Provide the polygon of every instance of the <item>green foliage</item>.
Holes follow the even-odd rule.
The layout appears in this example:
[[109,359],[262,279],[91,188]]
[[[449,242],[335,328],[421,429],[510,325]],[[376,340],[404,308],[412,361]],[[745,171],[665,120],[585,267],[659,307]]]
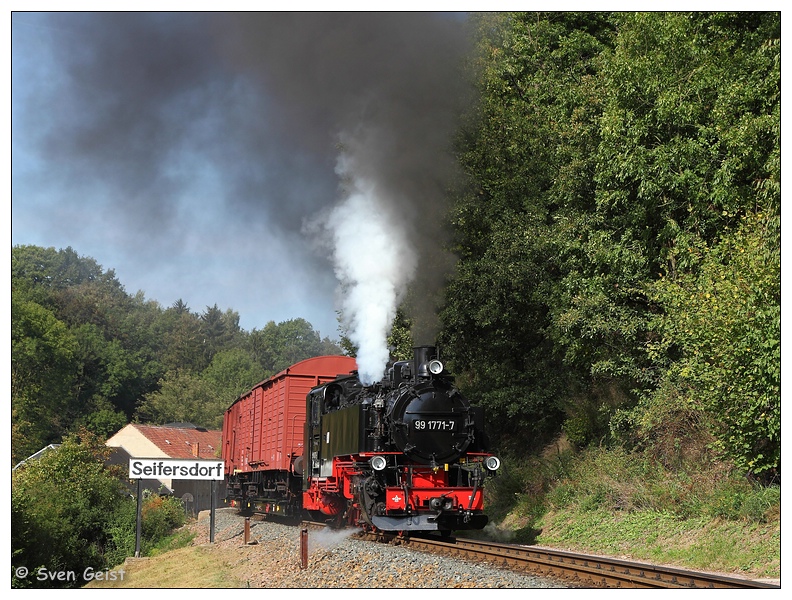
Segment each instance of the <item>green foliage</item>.
[[692,436],[714,442],[743,470],[761,475],[778,469],[780,358],[780,13],[634,13],[487,13],[478,17],[479,47],[472,66],[481,98],[459,136],[458,152],[467,177],[451,214],[460,262],[446,292],[442,339],[466,392],[486,406],[493,430],[508,441],[520,437],[523,447],[537,447],[563,429],[577,445],[618,439],[643,446],[650,444],[693,450]]
[[[179,529],[187,520],[183,505],[178,498],[161,496],[154,494],[144,494],[141,509],[141,528],[140,551],[141,556],[154,556],[164,549],[174,549],[190,541],[194,536]],[[109,568],[122,564],[126,557],[134,556],[137,548],[137,503],[135,498],[128,498],[119,507],[108,526],[107,533],[110,541],[105,550],[105,563]]]
[[661,338],[649,351],[661,358],[673,353],[680,358],[668,364],[664,377],[686,405],[711,415],[718,445],[741,469],[758,474],[780,469],[780,431],[781,405],[780,218],[760,214],[743,216],[741,225],[713,247],[690,249],[700,254],[701,265],[698,273],[660,280],[655,288],[658,300],[667,309],[655,322]]
[[[389,351],[389,361],[412,360],[414,354],[413,350],[414,344],[412,331],[413,321],[406,315],[407,302],[398,307],[391,328],[391,330],[387,336],[386,341]],[[342,334],[339,344],[339,350],[343,349],[343,353],[348,356],[357,357],[358,348],[348,336]],[[339,313],[339,321],[342,317]]]
[[103,439],[107,439],[124,427],[127,423],[127,418],[125,414],[112,408],[108,404],[99,404],[96,409],[83,417],[81,421],[85,428]]
[[607,71],[611,99],[604,115],[599,204],[606,210],[610,222],[627,231],[644,231],[663,243],[656,249],[657,270],[667,275],[648,288],[660,309],[651,326],[662,338],[648,345],[650,358],[662,375],[661,384],[651,393],[659,404],[673,400],[709,414],[713,433],[726,456],[746,471],[760,474],[780,468],[780,215],[779,129],[780,119],[779,23],[777,13],[740,15],[639,13],[624,16],[619,44]]
[[168,373],[160,382],[160,388],[156,391],[146,395],[140,405],[136,414],[137,418],[142,422],[162,425],[171,422],[188,422],[200,427],[216,429],[222,425],[223,412],[232,401],[234,397],[227,397],[225,393],[219,394],[214,384],[189,371],[179,371],[174,373]]
[[328,339],[321,339],[319,333],[304,319],[298,318],[277,324],[272,320],[261,330],[253,330],[250,335],[250,346],[254,359],[267,377],[271,376],[291,365],[305,359],[326,354],[341,354],[343,350]]
[[[12,478],[12,525],[11,540],[13,564],[26,567],[30,570],[43,566],[50,572],[66,570],[82,573],[87,566],[97,569],[106,567],[104,553],[111,541],[108,530],[121,506],[128,501],[128,495],[119,481],[105,470],[102,460],[107,450],[98,439],[84,431],[82,439],[74,435],[66,438],[61,446],[44,454],[39,460],[29,462],[15,471]],[[30,579],[16,582],[21,586],[41,584]],[[44,582],[44,585],[54,586],[59,582]],[[76,582],[64,582],[68,585]]]
[[[600,349],[604,343],[628,348],[618,322],[625,310],[609,301],[607,292],[616,289],[617,278],[606,279],[592,270],[591,255],[604,265],[615,253],[590,235],[589,213],[593,203],[592,174],[597,143],[597,122],[602,93],[597,77],[599,57],[610,46],[613,29],[610,16],[597,14],[553,13],[548,15],[492,14],[480,16],[480,47],[475,68],[482,100],[460,137],[460,158],[471,183],[457,200],[452,218],[457,234],[457,251],[463,257],[447,290],[443,315],[443,344],[453,359],[455,371],[469,374],[461,379],[469,395],[482,400],[496,430],[522,436],[533,448],[554,437],[563,421],[563,406],[572,393],[588,387],[591,376],[618,377],[623,369]],[[592,239],[610,254],[585,247]],[[628,342],[634,341],[636,327],[631,325]]]
[[176,530],[152,544],[151,548],[145,552],[147,556],[156,556],[191,545],[192,542],[195,537],[195,533],[182,528]]
[[103,437],[111,436],[135,416],[155,422],[188,421],[209,427],[219,427],[224,409],[245,389],[297,361],[322,354],[341,354],[341,348],[327,338],[321,339],[302,318],[277,325],[272,322],[261,332],[246,333],[239,328],[239,315],[231,309],[223,311],[215,304],[198,315],[180,299],[164,311],[156,301],[147,301],[142,292],[128,296],[112,270],[106,271],[91,258],[78,256],[73,249],[58,250],[33,246],[12,247],[12,460],[14,464],[82,426]]
[[567,463],[565,473],[552,486],[548,486],[544,501],[548,510],[627,512],[655,511],[673,515],[681,520],[701,517],[765,523],[773,519],[780,507],[780,488],[776,486],[764,487],[716,466],[712,460],[690,461],[669,469],[648,452],[628,452],[617,449],[592,449],[583,452]]
[[70,425],[66,416],[72,412],[74,404],[73,389],[75,377],[77,342],[64,324],[58,320],[51,310],[12,291],[11,306],[11,388],[12,462],[16,463],[37,451],[44,446],[58,440]]
[[198,315],[191,313],[186,305],[180,299],[171,307],[164,311],[154,326],[154,333],[162,339],[161,361],[166,371],[175,371],[184,370],[198,372],[207,365],[206,355],[203,351],[203,338],[201,334],[201,324]]
[[203,352],[205,360],[208,364],[220,349],[226,349],[234,347],[237,343],[241,343],[241,331],[239,327],[239,315],[230,308],[223,313],[216,304],[211,307],[207,307],[205,312],[200,317],[200,326],[199,333],[202,339]]
[[496,477],[487,482],[487,497],[488,514],[492,520],[500,520],[509,513],[519,515],[522,528],[531,528],[546,511],[548,506],[546,499],[548,493],[562,485],[567,471],[574,460],[574,455],[568,447],[557,444],[540,456],[527,457],[518,453],[503,455],[503,466]]
[[391,359],[395,361],[402,360],[412,360],[414,343],[411,331],[412,324],[410,319],[406,315],[402,307],[398,307],[391,330],[387,338],[387,343],[390,350]]
[[185,510],[179,498],[150,495],[143,503],[141,507],[142,520],[141,525],[142,535],[151,540],[159,540],[166,537],[172,530],[183,525],[186,521]]
[[[88,567],[99,570],[118,566],[136,550],[136,503],[116,475],[103,466],[109,451],[96,436],[84,430],[79,434],[66,437],[61,446],[42,455],[40,459],[30,461],[13,472],[11,527],[12,567],[26,567],[33,574],[42,566],[48,572],[71,571],[79,575]],[[152,495],[143,499],[141,549],[143,556],[169,541],[173,530],[184,524],[186,519],[184,508],[179,499]],[[70,581],[40,581],[31,575],[24,579],[14,577],[11,587],[81,587],[85,582],[79,577]]]
[[248,353],[240,348],[217,352],[209,366],[199,374],[184,370],[167,373],[160,382],[159,389],[145,396],[138,408],[136,415],[142,422],[161,424],[172,422],[187,422],[211,429],[218,429],[222,427],[222,420],[225,409],[242,393],[265,378],[262,370]]
[[215,387],[218,396],[224,396],[233,400],[240,394],[249,389],[264,378],[261,368],[256,365],[251,354],[242,349],[236,348],[217,352],[209,366],[201,374],[201,378]]

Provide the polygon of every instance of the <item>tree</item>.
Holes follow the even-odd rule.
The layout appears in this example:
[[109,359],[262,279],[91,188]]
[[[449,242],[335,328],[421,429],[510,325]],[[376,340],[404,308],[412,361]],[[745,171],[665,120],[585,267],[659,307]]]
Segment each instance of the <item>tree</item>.
[[163,342],[160,352],[160,360],[165,371],[189,370],[195,372],[200,372],[208,363],[204,349],[203,336],[201,329],[201,323],[198,315],[191,313],[180,306],[175,305],[164,312],[153,328],[154,334],[162,338]]
[[58,441],[71,424],[67,416],[75,410],[73,388],[75,378],[77,343],[64,324],[51,311],[35,302],[28,300],[12,289],[11,307],[11,391],[12,437],[12,462],[16,463],[50,443]]
[[219,397],[216,386],[199,375],[188,371],[181,370],[167,373],[159,382],[159,389],[146,395],[137,409],[136,418],[142,422],[162,425],[171,422],[187,422],[211,429],[217,429],[221,426],[223,413],[228,404],[227,398]]
[[[457,196],[452,216],[460,262],[446,295],[443,338],[469,395],[482,399],[499,431],[540,443],[562,428],[579,443],[598,441],[609,433],[609,416],[677,382],[670,365],[701,349],[686,339],[675,340],[664,318],[683,309],[678,296],[714,276],[734,279],[731,265],[740,262],[724,253],[737,245],[734,236],[744,218],[780,216],[780,15],[776,13],[650,13],[487,14],[480,18],[476,73],[481,99],[459,138],[459,155],[468,179]],[[765,262],[775,246],[771,237],[742,234],[743,247],[761,248]],[[763,403],[772,415],[773,376],[768,377]],[[702,260],[701,248],[719,249],[719,259]],[[761,290],[766,276],[749,269]],[[774,347],[765,347],[767,364],[774,364]],[[777,439],[773,431],[750,447]],[[754,302],[763,314],[773,304]],[[774,324],[761,329],[774,340]]]
[[207,307],[205,312],[200,317],[200,333],[203,338],[204,357],[207,364],[210,363],[216,352],[224,348],[230,348],[241,340],[241,331],[239,327],[239,315],[230,309],[223,313],[216,304],[211,307]]
[[650,424],[657,405],[702,413],[725,456],[748,473],[773,473],[780,468],[780,19],[779,13],[637,13],[622,16],[618,45],[605,70],[609,95],[602,121],[603,132],[598,171],[598,207],[614,234],[641,246],[652,274],[643,288],[652,299],[652,327],[660,337],[647,344],[657,385],[649,386],[639,422]]
[[[76,355],[79,365],[77,372],[76,391],[81,415],[97,409],[101,406],[111,408],[120,415],[132,416],[138,398],[147,390],[146,363],[139,353],[124,349],[119,340],[115,338],[108,340],[97,326],[89,323],[76,327],[72,330],[78,345]],[[75,421],[79,415],[74,415]]]
[[667,363],[663,376],[662,395],[656,392],[642,409],[650,415],[655,403],[669,404],[670,397],[680,410],[691,409],[706,414],[713,434],[722,453],[743,471],[765,477],[772,477],[780,471],[781,449],[781,359],[780,217],[759,214],[744,216],[740,227],[711,248],[700,247],[702,266],[697,274],[664,279],[656,285],[657,300],[664,306],[664,313],[657,318],[656,327],[662,338],[649,349],[662,359],[671,354],[680,358]]
[[291,365],[305,359],[326,354],[341,354],[342,350],[326,338],[322,340],[319,335],[305,319],[299,318],[278,323],[271,321],[261,330],[254,329],[251,333],[249,342],[254,359],[261,367],[266,376],[271,376]]
[[238,348],[218,352],[209,366],[201,373],[201,379],[213,387],[216,395],[224,410],[242,393],[250,389],[257,383],[265,379],[264,373],[261,367],[256,364],[248,352]]
[[479,21],[480,42],[475,69],[481,99],[459,138],[459,154],[469,182],[458,195],[451,219],[457,233],[456,250],[461,260],[445,295],[442,341],[468,394],[484,403],[496,431],[539,444],[559,431],[563,404],[590,386],[592,354],[597,344],[566,346],[564,317],[553,313],[569,293],[584,287],[590,268],[578,237],[593,207],[593,158],[598,142],[596,125],[600,110],[599,59],[612,42],[614,24],[610,16],[594,13],[509,14],[484,14]]
[[[81,588],[86,582],[82,574],[89,568],[96,572],[119,565],[136,550],[136,503],[122,483],[122,469],[105,466],[110,451],[97,436],[83,430],[63,439],[62,445],[21,466],[12,473],[11,522],[12,588]],[[141,548],[143,555],[174,528],[183,525],[186,517],[180,500],[154,495],[143,499]],[[75,574],[66,580],[50,579],[47,574],[55,575],[59,572]],[[27,567],[28,575],[24,578],[17,576],[16,567]]]

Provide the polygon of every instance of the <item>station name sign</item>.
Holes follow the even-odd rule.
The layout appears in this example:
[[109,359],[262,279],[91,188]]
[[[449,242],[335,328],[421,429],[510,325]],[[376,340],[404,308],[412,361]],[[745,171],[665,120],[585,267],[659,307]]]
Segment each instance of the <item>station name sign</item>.
[[129,479],[165,478],[191,480],[224,480],[223,461],[191,460],[163,459],[148,459],[130,458],[129,465]]

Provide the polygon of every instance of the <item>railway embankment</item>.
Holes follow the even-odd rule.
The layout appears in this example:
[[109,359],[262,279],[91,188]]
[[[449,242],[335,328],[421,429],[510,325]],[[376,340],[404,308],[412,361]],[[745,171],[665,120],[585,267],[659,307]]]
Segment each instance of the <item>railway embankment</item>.
[[[515,572],[474,561],[427,553],[393,543],[373,543],[360,540],[354,531],[309,530],[304,547],[299,527],[253,518],[248,521],[229,508],[216,511],[214,542],[210,541],[209,513],[202,513],[198,519],[185,526],[185,530],[194,536],[189,546],[149,558],[129,559],[115,570],[116,576],[113,581],[91,583],[88,587],[113,588],[315,588],[456,589],[471,588],[494,589],[559,588],[573,587],[568,581]],[[125,570],[122,579],[116,575],[119,569]],[[780,584],[779,580],[768,579],[767,583]]]
[[476,588],[498,589],[563,588],[569,585],[556,580],[518,573],[452,557],[435,555],[392,544],[375,544],[356,539],[352,530],[310,532],[307,543],[308,557],[306,568],[302,566],[300,528],[270,521],[250,520],[248,543],[245,543],[244,519],[231,509],[216,510],[214,543],[210,543],[208,513],[201,513],[199,519],[185,526],[196,534],[190,546],[150,558],[130,559],[114,571],[125,570],[123,579],[88,584],[92,588],[361,588],[451,589]]

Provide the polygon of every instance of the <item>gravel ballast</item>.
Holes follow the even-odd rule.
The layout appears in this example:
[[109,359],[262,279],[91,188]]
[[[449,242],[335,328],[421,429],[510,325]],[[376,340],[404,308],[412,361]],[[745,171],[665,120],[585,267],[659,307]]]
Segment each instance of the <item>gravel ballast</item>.
[[309,530],[307,543],[308,555],[307,568],[301,569],[300,528],[271,521],[250,520],[250,543],[244,544],[244,518],[234,509],[223,508],[215,511],[215,530],[214,543],[210,545],[210,515],[208,511],[202,512],[197,520],[187,526],[196,534],[193,545],[208,545],[226,549],[239,549],[234,555],[239,557],[229,567],[244,586],[255,588],[412,588],[446,589],[453,588],[563,588],[569,586],[559,581],[496,568],[480,563],[422,552],[400,545],[367,542],[354,537],[354,530]]

